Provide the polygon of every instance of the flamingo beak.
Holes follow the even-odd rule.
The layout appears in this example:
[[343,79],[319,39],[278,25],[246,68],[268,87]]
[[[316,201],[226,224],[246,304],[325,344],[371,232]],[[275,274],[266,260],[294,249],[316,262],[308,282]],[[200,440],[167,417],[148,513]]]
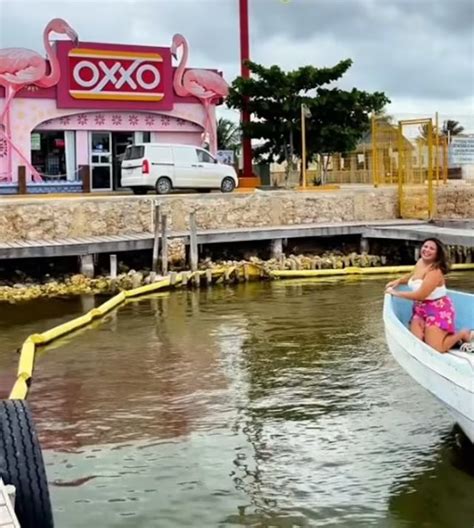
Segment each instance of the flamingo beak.
[[171,54],[174,59],[177,60],[177,49],[175,45],[172,45],[170,49]]
[[71,40],[74,46],[77,46],[79,41],[79,38],[77,33],[71,28],[69,28],[66,33],[68,33],[67,34]]

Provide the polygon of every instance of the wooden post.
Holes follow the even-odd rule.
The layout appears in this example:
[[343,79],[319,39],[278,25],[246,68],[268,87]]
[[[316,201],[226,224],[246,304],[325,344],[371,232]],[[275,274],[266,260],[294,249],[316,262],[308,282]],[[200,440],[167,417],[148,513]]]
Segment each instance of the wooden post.
[[283,240],[281,239],[275,239],[271,241],[270,246],[271,254],[271,258],[275,259],[279,259],[282,257],[283,251]]
[[167,215],[163,214],[161,217],[161,238],[162,246],[161,261],[162,275],[166,275],[168,272],[168,238]]
[[90,166],[88,165],[81,165],[79,167],[82,183],[82,187],[83,193],[90,193],[91,191],[91,181]]
[[27,194],[26,173],[26,167],[22,165],[21,165],[19,166],[18,167],[18,194]]
[[81,274],[89,278],[93,278],[94,276],[94,259],[92,254],[89,254],[85,255],[81,255],[80,258],[80,270]]
[[198,253],[197,234],[196,220],[195,216],[195,212],[191,212],[189,220],[190,228],[190,267],[193,272],[198,269],[198,261],[199,257]]
[[154,216],[154,238],[152,258],[152,271],[156,273],[158,270],[159,243],[160,219],[160,205],[155,205]]
[[362,236],[361,235],[360,244],[360,253],[367,253],[367,255],[370,251],[370,246],[369,241],[366,237]]
[[117,277],[117,255],[115,254],[111,254],[110,257],[110,278],[112,279],[116,279]]

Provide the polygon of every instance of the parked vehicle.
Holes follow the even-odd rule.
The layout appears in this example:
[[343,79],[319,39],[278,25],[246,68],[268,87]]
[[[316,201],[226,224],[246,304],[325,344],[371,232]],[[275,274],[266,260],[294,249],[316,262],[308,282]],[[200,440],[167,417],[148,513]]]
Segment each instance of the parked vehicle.
[[223,192],[232,192],[238,185],[238,180],[236,172],[232,166],[219,163],[209,152],[201,148],[188,145],[152,143],[144,143],[127,146],[122,164],[122,186],[131,188],[135,194],[146,194],[149,189],[155,189],[158,194],[166,194],[175,189],[196,189],[202,191],[214,189],[219,189]]

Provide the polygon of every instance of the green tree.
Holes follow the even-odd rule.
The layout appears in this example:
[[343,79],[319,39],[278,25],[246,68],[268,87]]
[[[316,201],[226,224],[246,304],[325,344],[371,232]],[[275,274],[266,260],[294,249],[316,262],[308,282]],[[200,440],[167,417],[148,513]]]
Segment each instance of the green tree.
[[361,136],[370,126],[369,113],[379,111],[390,102],[383,92],[368,93],[354,88],[348,92],[329,85],[343,76],[353,63],[349,58],[329,68],[318,68],[311,66],[305,66],[293,71],[286,72],[276,65],[266,67],[250,61],[248,65],[253,75],[249,80],[239,77],[234,80],[227,101],[229,107],[242,110],[245,104],[252,115],[252,121],[243,127],[243,134],[248,137],[264,140],[254,151],[255,158],[279,162],[286,161],[289,166],[294,154],[301,158],[301,106],[304,102],[312,115],[306,119],[307,155],[308,162],[318,154],[328,154],[353,150]]
[[241,140],[240,126],[236,123],[228,119],[224,118],[219,118],[217,122],[217,144],[219,150],[238,150],[240,146]]

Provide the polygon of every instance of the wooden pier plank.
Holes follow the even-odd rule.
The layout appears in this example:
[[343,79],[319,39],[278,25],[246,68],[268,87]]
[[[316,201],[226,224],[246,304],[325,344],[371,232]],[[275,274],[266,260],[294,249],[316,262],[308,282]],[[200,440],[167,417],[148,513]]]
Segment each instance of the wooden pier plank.
[[[455,227],[443,227],[416,220],[394,220],[390,221],[319,223],[277,226],[245,227],[241,228],[197,230],[197,244],[207,244],[286,239],[351,235],[359,235],[369,238],[377,238],[420,241],[429,236],[438,236],[444,243],[474,247],[474,229]],[[0,259],[56,257],[103,253],[113,253],[152,249],[154,238],[153,233],[144,232],[133,234],[83,237],[75,237],[52,240],[11,241],[0,244]],[[169,232],[168,239],[183,238],[189,245],[189,231]]]

